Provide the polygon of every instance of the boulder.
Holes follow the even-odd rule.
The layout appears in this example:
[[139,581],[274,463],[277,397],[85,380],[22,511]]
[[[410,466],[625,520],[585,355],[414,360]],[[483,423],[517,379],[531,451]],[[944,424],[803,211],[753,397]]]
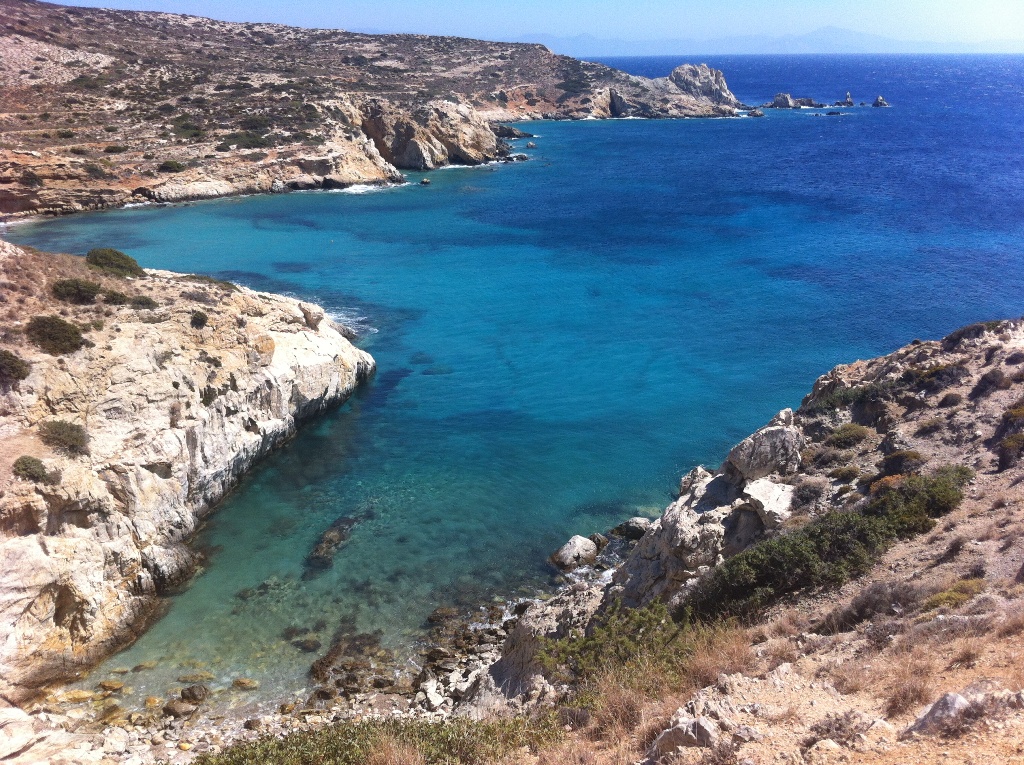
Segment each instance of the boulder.
[[780,93],[776,95],[771,103],[764,105],[768,108],[787,109],[792,109],[797,107],[797,103],[790,94],[784,93]]
[[790,509],[795,491],[795,487],[788,485],[776,483],[766,478],[748,482],[744,487],[743,495],[748,501],[749,506],[757,514],[765,528],[770,530],[777,528],[791,516]]
[[783,475],[793,473],[799,468],[804,441],[801,431],[792,425],[792,411],[787,409],[780,413],[770,423],[742,441],[731,450],[722,468],[724,473],[738,483],[753,481],[777,473]]
[[673,722],[679,721],[674,726],[665,730],[659,734],[652,744],[648,752],[648,757],[654,761],[670,755],[680,748],[700,747],[705,748],[713,747],[718,743],[719,735],[718,727],[711,719],[704,717],[689,720],[673,718]]
[[305,303],[299,303],[299,309],[302,313],[302,317],[306,322],[306,326],[315,332],[320,328],[320,324],[324,319],[324,314],[323,309],[315,305],[309,305]]
[[181,699],[186,702],[197,704],[206,700],[210,692],[208,687],[202,684],[196,684],[184,688],[180,693]]
[[638,540],[643,537],[652,524],[651,520],[643,517],[633,517],[612,529],[612,534],[630,540]]
[[31,717],[20,709],[13,707],[0,708],[0,759],[6,758],[25,750],[36,740]]
[[187,718],[194,714],[198,707],[183,700],[179,699],[172,699],[164,705],[163,710],[165,715],[176,718]]
[[582,566],[593,564],[596,560],[598,553],[598,546],[594,542],[587,538],[576,534],[564,545],[549,558],[550,562],[558,568],[564,571],[571,571]]
[[938,732],[946,725],[960,717],[970,706],[968,699],[958,693],[948,693],[932,704],[903,734],[930,734]]

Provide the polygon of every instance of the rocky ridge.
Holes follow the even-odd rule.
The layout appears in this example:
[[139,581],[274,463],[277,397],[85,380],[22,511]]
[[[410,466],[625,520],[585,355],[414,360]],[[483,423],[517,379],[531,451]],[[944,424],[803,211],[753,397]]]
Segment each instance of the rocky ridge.
[[[349,331],[328,320],[318,307],[208,279],[152,270],[138,278],[119,278],[88,268],[82,258],[44,254],[0,242],[0,285],[8,316],[0,347],[32,365],[22,380],[4,380],[0,395],[0,620],[5,629],[0,651],[0,697],[16,703],[38,694],[48,683],[66,680],[135,637],[162,593],[188,579],[199,560],[186,544],[210,509],[254,463],[292,436],[300,423],[343,401],[375,370],[372,358],[348,342]],[[22,332],[32,315],[58,315],[84,329],[83,348],[55,356],[41,350]],[[103,288],[100,302],[61,304],[51,294],[60,279],[92,280]],[[52,423],[67,423],[87,434],[87,446],[54,443],[41,432]],[[13,465],[17,457],[36,458],[44,470],[31,478]]]
[[5,105],[0,114],[0,215],[64,214],[146,201],[168,202],[230,195],[401,182],[403,170],[424,171],[451,163],[476,164],[512,157],[502,121],[626,117],[664,118],[733,116],[741,105],[729,90],[722,73],[705,66],[684,65],[660,80],[635,77],[605,66],[553,54],[542,46],[414,35],[374,35],[263,24],[228,23],[186,16],[61,6],[29,0],[0,0],[0,94]]

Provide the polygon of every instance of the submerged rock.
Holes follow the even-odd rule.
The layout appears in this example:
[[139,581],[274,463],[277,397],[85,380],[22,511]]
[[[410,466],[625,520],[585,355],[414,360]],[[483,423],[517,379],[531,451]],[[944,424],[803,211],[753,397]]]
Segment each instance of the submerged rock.
[[370,517],[369,512],[354,516],[343,516],[335,520],[327,530],[321,535],[313,549],[304,561],[304,571],[302,579],[306,580],[314,578],[333,566],[334,557],[338,551],[350,538],[352,528],[360,522]]

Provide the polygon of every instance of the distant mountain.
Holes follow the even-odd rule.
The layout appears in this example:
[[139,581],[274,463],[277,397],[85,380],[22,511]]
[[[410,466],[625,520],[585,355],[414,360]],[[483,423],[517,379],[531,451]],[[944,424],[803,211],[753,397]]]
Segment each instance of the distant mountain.
[[998,40],[975,44],[958,44],[900,40],[833,27],[826,27],[805,34],[773,37],[751,35],[705,40],[679,38],[637,41],[599,38],[589,35],[562,37],[545,34],[526,34],[519,37],[519,41],[541,43],[556,53],[577,57],[697,54],[889,54],[911,53],[922,54],[947,53],[1024,53],[1024,40]]

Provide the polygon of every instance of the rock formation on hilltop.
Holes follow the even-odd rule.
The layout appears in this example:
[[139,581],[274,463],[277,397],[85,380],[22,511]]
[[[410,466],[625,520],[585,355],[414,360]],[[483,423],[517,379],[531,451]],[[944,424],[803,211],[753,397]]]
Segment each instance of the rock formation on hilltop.
[[0,242],[0,273],[9,316],[0,345],[0,614],[5,639],[0,644],[0,697],[13,701],[27,698],[47,683],[65,680],[135,637],[161,594],[184,581],[195,569],[195,555],[186,545],[206,513],[253,464],[287,439],[301,422],[345,400],[375,368],[371,356],[353,346],[319,308],[207,279],[154,271],[132,279],[88,268],[82,258],[43,254]]
[[720,73],[705,66],[680,66],[669,77],[652,80],[552,53],[542,46],[415,35],[374,35],[263,24],[238,24],[185,16],[58,6],[33,0],[0,0],[0,93],[6,106],[0,117],[0,214],[62,213],[115,206],[136,200],[174,201],[242,193],[342,187],[358,183],[390,183],[402,180],[401,170],[426,170],[451,163],[477,164],[508,156],[510,149],[492,127],[497,121],[623,117],[704,117],[733,115],[740,106]]

